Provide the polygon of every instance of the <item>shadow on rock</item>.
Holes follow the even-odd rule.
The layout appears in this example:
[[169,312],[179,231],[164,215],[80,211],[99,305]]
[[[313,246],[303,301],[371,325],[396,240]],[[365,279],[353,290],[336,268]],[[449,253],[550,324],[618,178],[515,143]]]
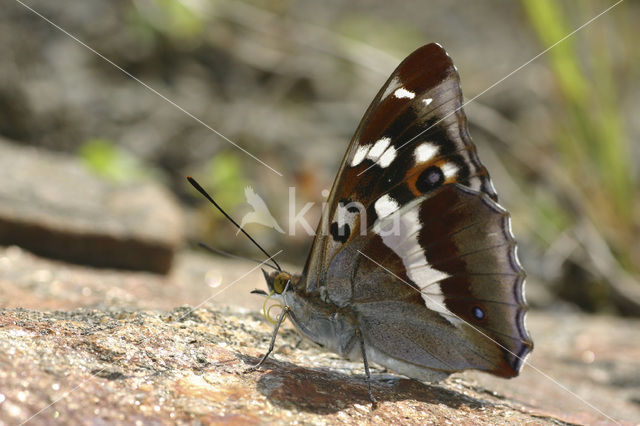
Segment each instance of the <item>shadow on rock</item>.
[[[319,414],[327,414],[334,413],[354,404],[369,405],[370,403],[364,374],[348,375],[325,368],[305,368],[290,363],[269,359],[260,370],[252,373],[260,375],[257,385],[258,391],[265,395],[271,403],[280,407]],[[374,395],[379,402],[406,400],[412,400],[434,404],[442,404],[452,408],[466,407],[476,409],[488,405],[487,402],[471,398],[463,394],[438,385],[428,385],[415,380],[400,377],[378,376],[372,375],[372,384]],[[260,359],[239,354],[235,354],[249,366],[257,363]]]

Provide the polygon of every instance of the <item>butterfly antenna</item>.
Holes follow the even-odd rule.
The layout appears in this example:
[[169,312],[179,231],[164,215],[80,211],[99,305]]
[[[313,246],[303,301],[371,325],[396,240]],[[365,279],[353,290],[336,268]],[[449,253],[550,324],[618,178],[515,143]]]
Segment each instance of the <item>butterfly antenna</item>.
[[267,266],[276,270],[279,270],[274,266],[259,260],[248,257],[241,256],[224,251],[210,246],[203,242],[199,242],[198,245],[203,248],[211,252],[228,257],[238,259],[246,260],[254,262],[260,264],[264,264],[264,266]]
[[227,214],[216,202],[200,185],[197,181],[190,176],[188,176],[187,179],[192,186],[199,192],[219,210],[228,220],[232,223],[259,249],[275,264],[278,271],[282,271],[280,266],[266,250],[239,225],[238,225],[236,221]]

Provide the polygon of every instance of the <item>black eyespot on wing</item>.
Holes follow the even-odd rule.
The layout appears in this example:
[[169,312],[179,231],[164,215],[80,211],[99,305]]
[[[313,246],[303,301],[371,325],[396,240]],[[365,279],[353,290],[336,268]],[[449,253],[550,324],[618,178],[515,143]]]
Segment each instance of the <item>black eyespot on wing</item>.
[[337,222],[333,222],[330,227],[330,231],[331,235],[335,241],[342,243],[346,242],[349,237],[351,232],[349,224],[344,224],[341,228]]
[[416,187],[421,193],[425,193],[430,191],[440,186],[444,183],[445,177],[443,171],[439,167],[435,166],[431,166],[426,169],[421,173],[416,182]]

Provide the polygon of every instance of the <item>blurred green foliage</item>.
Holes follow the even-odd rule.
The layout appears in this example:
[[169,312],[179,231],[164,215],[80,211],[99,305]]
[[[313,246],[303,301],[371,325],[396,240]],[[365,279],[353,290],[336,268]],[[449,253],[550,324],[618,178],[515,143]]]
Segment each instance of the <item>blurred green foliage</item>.
[[234,151],[225,151],[218,154],[210,160],[207,167],[206,180],[202,183],[204,187],[210,189],[217,202],[227,210],[231,211],[240,204],[244,202],[244,188],[250,184],[243,172],[243,163],[239,156],[242,155]]
[[[348,14],[341,21],[337,23],[335,31],[347,37],[364,42],[369,45],[396,55],[400,52],[411,52],[418,46],[424,44],[424,34],[414,27],[406,24],[405,22],[394,22],[389,20],[385,20],[368,15],[360,14]],[[375,31],[371,30],[375,27]]]
[[553,241],[563,231],[569,228],[572,223],[572,219],[568,213],[549,192],[541,188],[537,188],[535,192],[532,205],[536,207],[531,210],[532,221],[535,225],[536,235],[541,241],[540,242],[545,245]]
[[[624,112],[621,108],[620,91],[624,86],[615,70],[607,27],[593,25],[556,45],[546,55],[560,95],[556,114],[553,144],[561,156],[561,162],[586,215],[597,226],[618,257],[621,263],[630,268],[637,244],[634,237],[638,229],[638,184],[631,158],[631,141],[625,130]],[[595,16],[597,9],[589,10],[595,4],[575,3],[581,11],[580,22],[571,22],[563,4],[553,0],[523,0],[525,11],[542,45],[546,47],[558,42],[591,16]],[[566,215],[551,204],[536,204],[541,211],[539,223],[543,224]],[[597,2],[603,11],[607,5]]]
[[157,174],[149,167],[145,165],[136,157],[119,147],[110,141],[105,139],[96,138],[85,141],[78,150],[78,154],[81,159],[90,170],[97,175],[118,183],[125,183],[143,180]]
[[130,14],[130,23],[141,31],[162,34],[183,43],[196,40],[202,34],[204,27],[203,14],[196,9],[197,2],[189,2],[174,0],[146,0],[132,2],[132,10]]

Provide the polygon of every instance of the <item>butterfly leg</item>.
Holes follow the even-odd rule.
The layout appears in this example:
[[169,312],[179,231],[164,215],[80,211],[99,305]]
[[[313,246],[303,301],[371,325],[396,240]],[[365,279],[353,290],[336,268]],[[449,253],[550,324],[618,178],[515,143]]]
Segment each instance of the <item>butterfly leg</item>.
[[371,381],[370,371],[365,349],[364,339],[361,332],[359,328],[356,329],[356,334],[358,337],[362,354],[366,376],[366,380],[368,388],[369,398],[372,404],[372,409],[375,409],[377,406],[377,402],[373,394],[372,388]]
[[276,338],[280,327],[285,318],[285,316],[289,313],[290,309],[289,305],[285,305],[278,319],[274,330],[272,336],[270,344],[268,350],[258,363],[254,366],[247,369],[246,372],[250,372],[258,370],[262,366],[274,349],[275,343]]

